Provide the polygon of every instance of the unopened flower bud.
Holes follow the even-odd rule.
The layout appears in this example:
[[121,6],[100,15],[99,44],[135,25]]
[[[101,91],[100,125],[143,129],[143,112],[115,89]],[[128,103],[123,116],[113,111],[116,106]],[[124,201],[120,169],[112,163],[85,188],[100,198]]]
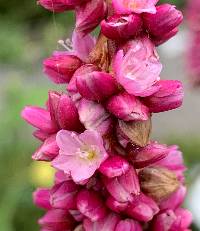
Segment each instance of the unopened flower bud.
[[104,108],[102,105],[97,103],[93,101],[90,101],[83,99],[79,102],[78,110],[79,116],[81,122],[85,127],[86,129],[98,131],[101,135],[104,135],[108,133],[112,127],[112,119],[111,119],[109,114]]
[[65,94],[60,95],[60,94],[56,92],[50,91],[49,94],[49,106],[52,119],[55,121],[60,129],[73,130],[80,130],[78,129],[82,126],[80,124],[78,112],[76,107],[74,103],[71,99],[70,97]]
[[103,20],[101,23],[101,29],[103,34],[108,38],[114,40],[127,39],[131,37],[133,37],[137,35],[141,32],[142,28],[142,20],[140,16],[136,14],[131,14],[129,15],[115,15],[110,17],[106,20]]
[[183,18],[183,16],[181,12],[175,8],[175,6],[168,4],[163,4],[156,7],[156,14],[153,14],[145,13],[143,17],[145,26],[151,35],[160,37],[164,36],[174,29],[182,22]]
[[130,167],[128,162],[123,158],[119,156],[115,155],[115,156],[110,157],[105,160],[101,165],[99,169],[100,172],[104,175],[110,178],[116,177],[121,175],[127,172],[129,168]]
[[46,110],[42,108],[34,106],[26,106],[23,110],[21,114],[22,118],[28,122],[28,123],[44,132],[49,134],[54,133],[57,131],[57,126],[52,122],[51,117],[49,111]]
[[78,69],[75,73],[76,79],[76,83],[78,91],[83,97],[89,100],[100,101],[101,101],[109,97],[114,94],[118,90],[115,78],[111,75],[105,72],[95,71],[92,70],[98,69],[94,66],[89,64],[90,65],[85,65]]
[[72,209],[76,208],[76,196],[78,188],[78,187],[73,181],[69,180],[70,181],[66,181],[59,184],[57,184],[51,189],[50,194],[50,202],[53,208],[64,209],[69,210],[67,209]]
[[183,98],[184,94],[183,90],[183,86],[181,82],[176,80],[160,80],[158,84],[160,85],[160,90],[152,95],[144,99],[145,104],[147,105],[151,112],[157,113],[170,110],[177,108],[181,106],[183,102]]
[[74,221],[70,214],[67,211],[59,209],[51,209],[40,219],[39,219],[38,223],[41,225],[44,230],[60,230],[58,231],[66,230],[70,230],[74,228]]
[[118,177],[112,178],[104,178],[104,182],[107,189],[113,198],[114,198],[119,202],[125,203],[128,202],[132,201],[133,195],[138,195],[140,192],[140,187],[138,177],[136,172],[134,168],[130,167],[128,171],[124,174]]
[[[46,9],[53,12],[57,12],[58,13],[63,12],[67,10],[71,10],[74,9],[75,4],[71,4],[74,2],[74,0],[66,0],[68,1],[64,0],[39,0],[37,3],[42,6]],[[76,0],[75,0],[76,3],[78,1]]]
[[107,212],[105,207],[104,207],[103,203],[100,198],[95,192],[86,190],[82,190],[82,191],[78,193],[77,200],[77,206],[80,212],[90,219],[90,220],[94,222],[99,220],[105,217]]
[[168,197],[177,190],[180,184],[175,174],[171,171],[167,169],[155,166],[153,167],[149,167],[145,168],[139,172],[140,183],[142,189],[145,193],[153,198],[157,201],[162,201],[162,200],[167,198]]
[[47,138],[44,142],[32,156],[32,157],[34,160],[43,161],[50,161],[54,159],[58,154],[59,152],[59,148],[56,142],[56,135],[51,135],[51,136]]
[[50,190],[46,188],[38,188],[33,194],[33,200],[36,205],[41,208],[46,209],[51,209],[50,200]]
[[115,231],[142,231],[142,228],[140,224],[138,224],[140,223],[132,219],[127,219],[125,220],[121,220],[117,225]]
[[44,60],[43,63],[44,68],[44,72],[54,83],[59,84],[68,83],[70,80],[75,71],[82,65],[82,61],[77,57],[73,55],[62,54],[58,53],[60,54],[54,55]]
[[156,163],[164,158],[171,152],[171,148],[161,144],[154,142],[151,143],[146,146],[146,147],[135,150],[134,147],[130,146],[128,147],[128,151],[130,158],[130,159],[133,163],[136,169],[137,167],[138,169],[146,167]]
[[127,208],[125,212],[131,217],[139,221],[147,222],[153,219],[153,218],[159,211],[158,205],[156,203],[151,197],[149,197],[142,193],[141,193],[138,195],[133,197],[133,198],[131,202]]
[[78,32],[82,32],[85,34],[89,33],[90,32],[100,23],[104,16],[106,11],[106,6],[104,1],[100,0],[91,0],[83,4],[82,4],[76,8],[76,29]]
[[115,231],[115,228],[120,219],[119,216],[114,213],[110,213],[102,219],[96,222],[94,222],[89,219],[85,219],[83,225],[85,230],[90,231]]
[[107,103],[107,109],[118,118],[125,121],[143,120],[147,120],[149,117],[149,109],[141,102],[139,98],[134,96],[127,93],[121,93],[110,98]]

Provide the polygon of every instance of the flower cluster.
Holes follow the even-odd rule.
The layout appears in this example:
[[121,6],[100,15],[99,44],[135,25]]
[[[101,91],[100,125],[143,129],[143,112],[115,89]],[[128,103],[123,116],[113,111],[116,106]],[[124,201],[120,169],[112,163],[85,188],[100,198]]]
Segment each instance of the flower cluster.
[[190,0],[188,1],[187,14],[187,18],[189,30],[189,42],[187,58],[188,70],[189,68],[189,74],[194,85],[199,85],[200,83],[200,56],[199,58],[200,50],[200,2],[197,0]]
[[[39,161],[49,161],[56,170],[54,187],[50,188],[38,188],[34,194],[34,201],[36,205],[46,210],[46,214],[39,220],[42,231],[139,231],[144,230],[167,231],[188,231],[191,221],[191,213],[180,207],[186,195],[186,188],[184,182],[184,174],[185,168],[182,155],[177,146],[168,146],[150,140],[152,114],[171,110],[181,106],[183,98],[183,88],[180,81],[168,80],[159,80],[162,66],[155,48],[175,35],[182,20],[182,14],[174,6],[167,4],[156,6],[157,0],[115,0],[111,1],[95,0],[39,0],[39,4],[50,11],[61,12],[68,10],[75,10],[76,16],[76,24],[71,43],[59,41],[66,47],[66,51],[55,51],[52,56],[43,61],[44,72],[55,84],[66,84],[66,91],[61,93],[54,91],[50,91],[46,107],[26,106],[22,112],[22,117],[37,130],[32,134],[43,143],[33,155],[33,159]],[[100,24],[101,28],[100,36],[96,40],[89,33]]]

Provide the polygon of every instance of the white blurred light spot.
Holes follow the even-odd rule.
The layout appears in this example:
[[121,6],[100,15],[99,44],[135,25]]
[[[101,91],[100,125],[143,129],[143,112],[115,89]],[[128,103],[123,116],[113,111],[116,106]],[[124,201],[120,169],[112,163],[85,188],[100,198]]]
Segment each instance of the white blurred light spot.
[[185,50],[187,43],[187,32],[185,30],[181,30],[176,36],[169,40],[165,43],[159,47],[160,51],[166,56],[169,58],[173,58],[182,55]]
[[186,203],[188,208],[189,208],[193,215],[193,219],[196,225],[200,228],[200,174],[198,177],[190,188],[187,199],[187,201]]

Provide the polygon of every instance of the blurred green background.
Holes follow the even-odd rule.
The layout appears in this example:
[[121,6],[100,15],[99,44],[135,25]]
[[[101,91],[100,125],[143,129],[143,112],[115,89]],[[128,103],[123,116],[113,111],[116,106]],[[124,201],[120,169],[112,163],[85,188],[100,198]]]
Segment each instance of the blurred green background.
[[[56,41],[61,38],[66,38],[71,32],[74,19],[72,12],[53,15],[36,5],[35,1],[20,0],[20,2],[16,0],[0,0],[0,78],[1,82],[0,87],[0,186],[0,231],[37,231],[38,227],[36,222],[38,217],[43,213],[32,204],[32,191],[39,186],[46,186],[51,185],[53,171],[47,164],[33,163],[31,159],[31,155],[38,144],[31,135],[32,129],[21,120],[20,116],[20,112],[26,104],[34,104],[42,106],[47,98],[47,92],[49,88],[55,88],[41,73],[41,63],[42,59],[51,53],[57,46]],[[188,184],[190,185],[194,177],[190,173],[194,167],[200,160],[200,156],[198,152],[200,148],[199,139],[198,135],[190,136],[178,136],[174,133],[173,136],[164,137],[163,140],[169,144],[179,144],[185,156],[187,165],[191,171],[188,171]],[[176,4],[180,9],[184,7],[184,0],[173,1],[165,1]],[[199,230],[194,227],[193,230]]]

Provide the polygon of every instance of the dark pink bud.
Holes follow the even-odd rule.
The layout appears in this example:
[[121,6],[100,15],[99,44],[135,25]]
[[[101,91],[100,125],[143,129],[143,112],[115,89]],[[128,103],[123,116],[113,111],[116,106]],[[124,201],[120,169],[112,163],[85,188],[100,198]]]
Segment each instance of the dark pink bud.
[[90,65],[84,65],[76,71],[75,75],[76,77],[76,81],[78,92],[85,98],[89,100],[100,101],[104,100],[114,94],[118,90],[115,78],[111,75],[107,73],[103,72],[95,71],[91,71],[91,69],[92,69]]
[[101,21],[104,17],[106,10],[106,6],[104,1],[100,0],[91,0],[81,5],[76,8],[76,30],[79,32],[88,33],[92,31]]
[[78,129],[82,126],[80,124],[78,112],[76,107],[74,103],[69,96],[65,95],[66,94],[61,95],[56,92],[51,92],[53,91],[49,92],[49,106],[52,119],[58,124],[59,128],[69,130],[80,130]]
[[71,179],[70,175],[68,175],[65,173],[63,172],[65,171],[60,171],[58,170],[55,174],[55,181],[54,179],[55,184],[57,184],[61,183],[65,181],[67,181]]
[[171,209],[174,210],[178,208],[183,202],[185,198],[187,190],[185,186],[181,185],[178,190],[171,195],[171,196],[166,199],[162,201],[161,202],[159,205],[160,209],[163,210]]
[[67,83],[69,82],[71,78],[74,73],[82,64],[81,60],[77,57],[73,55],[61,54],[59,52],[59,54],[51,56],[51,57],[44,60],[43,63],[44,69],[44,73],[48,75],[48,76],[53,82],[58,84]]
[[129,163],[123,158],[119,156],[115,155],[116,156],[110,157],[103,162],[100,167],[99,170],[102,174],[110,178],[116,177],[126,173],[128,171],[129,167]]
[[180,208],[175,211],[171,210],[168,210],[164,213],[159,214],[154,220],[153,225],[153,230],[158,231],[166,231],[186,230],[190,225],[192,221],[192,217],[191,213],[188,210]]
[[99,221],[95,222],[90,221],[92,220],[86,219],[85,218],[84,223],[83,225],[85,230],[88,231],[115,231],[116,226],[120,219],[119,216],[114,213],[111,213]]
[[78,110],[79,116],[81,122],[85,127],[86,129],[98,131],[101,135],[105,135],[106,134],[111,130],[112,124],[112,119],[110,118],[110,114],[106,111],[102,105],[97,103],[93,101],[90,101],[83,99],[79,102]]
[[152,143],[143,148],[140,148],[136,150],[133,148],[129,150],[129,154],[130,158],[134,164],[135,168],[143,168],[153,164],[159,161],[164,158],[171,152],[171,148],[169,148],[165,145],[160,144],[155,142],[152,142]]
[[141,221],[147,222],[153,219],[154,215],[158,213],[159,211],[159,209],[156,203],[149,197],[141,193],[140,195],[133,197],[133,199],[126,211],[127,214],[133,218],[138,220]]
[[119,177],[119,181],[126,191],[130,193],[130,194],[137,195],[140,193],[140,187],[138,177],[136,170],[132,167],[130,167],[128,171],[124,174]]
[[107,189],[112,196],[114,198],[119,202],[126,203],[124,202],[132,201],[133,195],[137,195],[140,193],[140,189],[138,177],[136,171],[133,169],[135,168],[130,168],[126,173],[118,177],[112,178],[104,178],[104,182]]
[[34,204],[35,204],[39,207],[45,209],[51,209],[50,200],[50,190],[46,188],[38,188],[33,194],[33,198]]
[[46,110],[42,108],[34,106],[26,106],[23,110],[21,114],[22,118],[28,122],[28,123],[46,133],[54,133],[58,130],[57,129],[56,125],[52,122],[51,117],[49,111]]
[[78,193],[77,200],[77,207],[82,214],[87,217],[92,221],[94,222],[99,220],[105,217],[107,212],[105,207],[104,207],[103,203],[100,198],[95,192],[86,190],[82,190],[82,191]]
[[65,12],[63,11],[74,9],[74,7],[84,1],[78,0],[39,0],[38,3],[38,4],[42,6],[46,9],[53,12]]
[[107,109],[118,118],[124,120],[124,121],[143,120],[147,120],[149,117],[149,110],[139,99],[139,98],[134,96],[127,93],[121,93],[118,95],[114,96],[111,98],[109,100],[107,104]]
[[50,194],[50,201],[51,205],[53,208],[64,209],[69,210],[67,209],[72,209],[76,208],[76,196],[78,188],[78,187],[73,181],[69,180],[56,185],[51,189]]
[[44,141],[44,142],[32,156],[32,157],[34,160],[45,161],[50,161],[52,160],[58,155],[59,151],[59,147],[57,146],[56,139],[56,135],[52,135]]
[[151,35],[160,37],[164,36],[169,33],[177,27],[182,22],[183,18],[183,16],[181,12],[175,8],[175,6],[168,4],[163,4],[161,5],[156,7],[156,14],[154,14],[144,13],[143,20],[144,18],[144,23],[147,29]]
[[111,196],[109,196],[106,201],[106,203],[107,207],[113,211],[114,212],[119,213],[125,211],[128,205],[128,202],[122,203],[123,202],[119,202],[116,200]]
[[159,36],[155,37],[152,37],[152,40],[156,47],[157,46],[158,46],[164,43],[173,37],[178,33],[178,28],[176,28],[174,29],[168,33],[162,36],[163,37],[157,37]]
[[133,37],[137,35],[141,32],[142,28],[142,20],[140,16],[136,14],[132,14],[128,15],[115,15],[110,17],[106,20],[103,20],[101,23],[101,30],[104,35],[110,39],[115,40],[123,39],[127,39],[131,37]]
[[159,83],[160,87],[161,85],[160,90],[151,96],[145,98],[144,101],[145,103],[149,108],[151,112],[157,113],[174,109],[179,107],[182,105],[184,93],[183,90],[183,86],[181,82],[176,80],[160,80]]
[[67,211],[59,209],[53,209],[51,210],[50,210],[38,221],[40,225],[41,225],[44,230],[54,230],[59,231],[70,230],[74,228],[74,221],[70,214]]
[[45,141],[49,136],[49,134],[44,132],[40,130],[37,130],[33,132],[33,136],[39,140],[41,141]]
[[116,228],[115,231],[142,231],[142,228],[140,224],[138,224],[140,223],[136,221],[131,219],[125,219],[127,220],[122,220],[118,223]]

